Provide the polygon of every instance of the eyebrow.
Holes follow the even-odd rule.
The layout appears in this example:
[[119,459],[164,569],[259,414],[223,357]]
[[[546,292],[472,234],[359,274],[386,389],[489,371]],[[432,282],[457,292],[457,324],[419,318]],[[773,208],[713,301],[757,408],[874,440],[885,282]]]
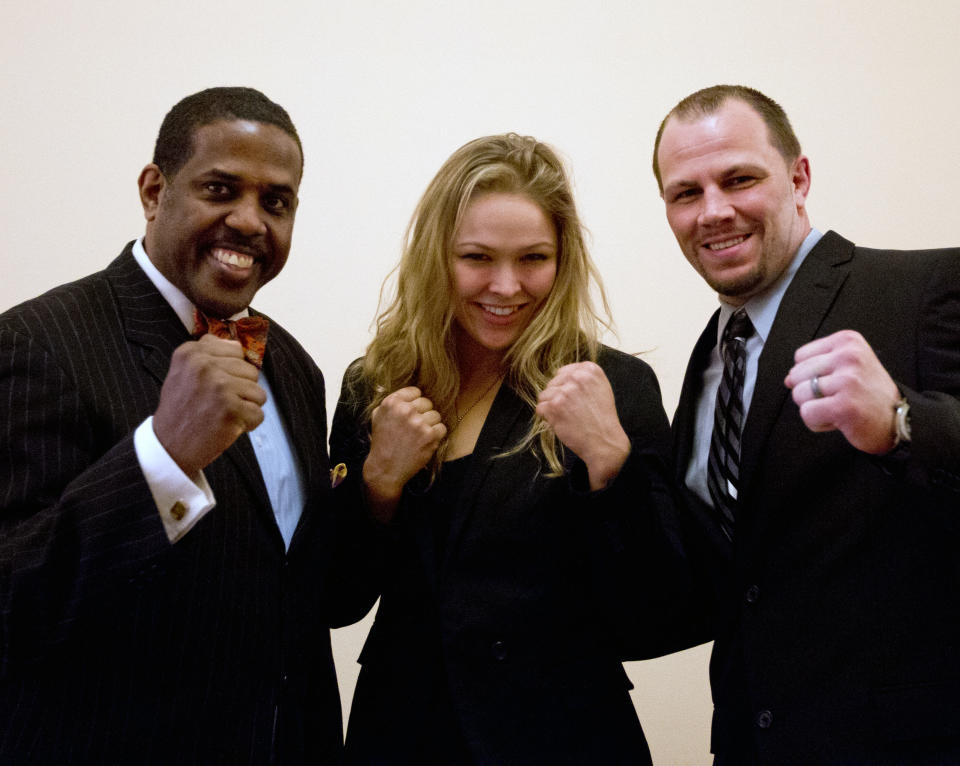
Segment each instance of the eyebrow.
[[768,173],[762,167],[751,163],[741,163],[731,167],[724,172],[722,176],[723,178],[727,178],[741,174],[746,172],[747,173],[755,175],[765,175]]
[[663,187],[663,195],[668,196],[680,191],[692,188],[697,188],[701,185],[695,181],[679,180],[671,183]]
[[[764,177],[770,174],[762,166],[751,163],[738,163],[727,168],[718,176],[722,179],[727,179],[745,173]],[[678,180],[672,182],[664,187],[664,193],[691,188],[696,188],[702,186],[699,182],[687,180]]]
[[[490,249],[496,249],[485,243],[470,241],[454,241],[454,247],[459,248],[475,248],[487,250]],[[548,241],[542,241],[523,245],[519,249],[523,250],[542,249],[557,249],[557,245]]]
[[[201,179],[210,178],[237,183],[244,181],[242,176],[219,169],[213,168],[200,176]],[[271,191],[281,193],[296,194],[295,190],[290,186],[286,184],[268,184],[267,189]]]

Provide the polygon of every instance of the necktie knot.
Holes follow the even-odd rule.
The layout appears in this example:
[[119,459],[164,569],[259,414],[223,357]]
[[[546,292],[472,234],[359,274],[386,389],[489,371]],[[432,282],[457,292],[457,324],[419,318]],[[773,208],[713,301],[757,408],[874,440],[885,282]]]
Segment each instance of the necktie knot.
[[198,309],[194,311],[194,335],[198,337],[208,333],[220,338],[239,341],[243,347],[245,359],[259,369],[262,368],[263,359],[269,326],[269,322],[266,318],[253,316],[241,318],[237,320],[217,319],[206,315]]
[[725,347],[730,341],[739,340],[745,341],[751,337],[755,331],[754,327],[745,309],[741,308],[733,313],[728,321],[723,334],[722,342]]

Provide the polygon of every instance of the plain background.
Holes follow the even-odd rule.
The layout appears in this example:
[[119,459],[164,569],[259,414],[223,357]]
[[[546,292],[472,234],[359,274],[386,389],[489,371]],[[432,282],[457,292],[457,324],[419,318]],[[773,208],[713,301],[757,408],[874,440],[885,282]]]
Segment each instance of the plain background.
[[[959,141],[960,3],[950,0],[817,0],[813,2],[680,0],[652,3],[624,0],[489,0],[483,2],[264,0],[33,2],[0,7],[0,229],[4,241],[0,310],[103,266],[144,229],[135,180],[151,156],[157,129],[167,109],[183,96],[212,85],[252,85],[289,109],[304,142],[306,165],[291,258],[282,276],[262,290],[254,304],[293,330],[326,374],[331,413],[345,366],[365,350],[383,279],[396,262],[408,217],[430,178],[453,150],[476,136],[509,131],[533,135],[556,146],[569,161],[582,217],[591,232],[592,252],[605,280],[618,331],[608,342],[630,352],[644,351],[659,377],[668,414],[675,408],[686,359],[717,300],[680,255],[667,225],[650,167],[651,146],[660,119],[683,95],[721,81],[755,86],[781,102],[790,116],[812,166],[811,220],[820,230],[836,229],[859,244],[892,247],[956,246]],[[628,667],[637,708],[658,765],[707,764],[711,706],[707,678],[708,646]],[[334,634],[344,706],[348,708],[367,621]]]

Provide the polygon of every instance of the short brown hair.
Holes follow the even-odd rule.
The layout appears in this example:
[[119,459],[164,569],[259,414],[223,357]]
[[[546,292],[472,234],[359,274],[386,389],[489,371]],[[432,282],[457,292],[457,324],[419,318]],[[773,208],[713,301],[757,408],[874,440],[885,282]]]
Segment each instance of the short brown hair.
[[667,115],[660,124],[655,141],[653,153],[653,171],[662,194],[663,187],[658,158],[659,147],[665,127],[670,118],[686,119],[696,115],[709,115],[715,113],[728,99],[737,99],[751,107],[763,120],[767,127],[770,143],[784,158],[788,164],[801,155],[800,143],[785,112],[779,104],[758,90],[742,85],[715,85],[698,91],[681,100]]

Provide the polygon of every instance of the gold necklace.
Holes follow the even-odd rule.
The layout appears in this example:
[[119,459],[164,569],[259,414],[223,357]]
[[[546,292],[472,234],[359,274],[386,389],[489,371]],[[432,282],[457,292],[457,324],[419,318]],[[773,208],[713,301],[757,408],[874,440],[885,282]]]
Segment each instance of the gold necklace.
[[459,397],[455,398],[455,414],[457,421],[454,427],[456,429],[469,412],[483,400],[487,396],[497,383],[498,383],[503,379],[500,377],[496,377],[493,381],[484,391],[477,400],[476,400],[460,415],[457,403]]

